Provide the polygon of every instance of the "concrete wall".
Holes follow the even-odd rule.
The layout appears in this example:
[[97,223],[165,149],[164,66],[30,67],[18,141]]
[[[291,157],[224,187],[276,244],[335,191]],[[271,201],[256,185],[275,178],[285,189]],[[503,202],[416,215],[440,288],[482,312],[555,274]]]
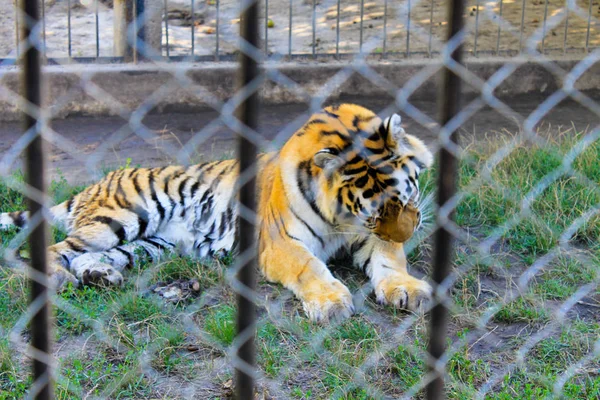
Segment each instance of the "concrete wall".
[[[128,114],[144,104],[153,104],[152,112],[174,111],[189,112],[203,108],[218,107],[234,94],[236,63],[163,64],[48,66],[44,68],[45,84],[45,104],[50,107],[54,118],[63,118],[74,114],[95,116]],[[262,102],[269,104],[279,104],[305,101],[314,95],[333,100],[342,94],[354,96],[389,96],[391,101],[397,89],[403,88],[401,94],[412,99],[431,98],[437,94],[439,62],[432,60],[410,60],[398,62],[369,62],[371,70],[363,69],[352,70],[345,62],[307,63],[296,62],[287,64],[266,65],[267,78],[261,91]],[[513,73],[495,89],[494,94],[503,98],[532,93],[548,96],[562,86],[565,76],[556,68],[547,68],[543,65],[514,59],[507,65],[503,59],[474,59],[467,62],[467,69],[483,81],[490,79],[500,68]],[[18,71],[14,68],[0,70],[0,120],[7,121],[19,119],[19,111],[17,106],[19,81]],[[574,87],[584,91],[600,89],[600,62],[581,73],[574,82]],[[477,80],[470,79],[462,88],[467,96],[479,95]],[[570,72],[577,64],[577,60],[561,60],[554,65]]]

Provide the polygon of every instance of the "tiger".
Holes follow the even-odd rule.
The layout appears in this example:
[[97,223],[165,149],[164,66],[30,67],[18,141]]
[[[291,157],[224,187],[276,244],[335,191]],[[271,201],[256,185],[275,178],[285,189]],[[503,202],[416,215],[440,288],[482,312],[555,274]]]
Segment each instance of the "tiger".
[[[261,154],[257,158],[256,233],[258,268],[267,281],[280,284],[295,293],[309,319],[316,322],[346,319],[356,312],[351,292],[328,268],[327,262],[341,250],[350,253],[353,265],[363,271],[371,282],[377,302],[412,311],[422,311],[433,295],[430,284],[409,274],[403,245],[421,225],[419,174],[433,164],[433,155],[422,140],[404,131],[399,114],[394,114],[383,120],[372,111],[355,103],[326,107],[311,116],[306,123],[289,138],[279,151]],[[49,281],[59,291],[69,283],[75,285],[123,285],[125,271],[146,255],[157,261],[167,251],[202,259],[221,256],[237,249],[236,237],[239,208],[237,190],[239,164],[238,160],[221,160],[186,166],[166,166],[154,168],[128,168],[115,170],[68,200],[51,208],[51,223],[66,231],[67,238],[48,247]],[[24,226],[31,217],[27,211],[0,214],[0,227]]]

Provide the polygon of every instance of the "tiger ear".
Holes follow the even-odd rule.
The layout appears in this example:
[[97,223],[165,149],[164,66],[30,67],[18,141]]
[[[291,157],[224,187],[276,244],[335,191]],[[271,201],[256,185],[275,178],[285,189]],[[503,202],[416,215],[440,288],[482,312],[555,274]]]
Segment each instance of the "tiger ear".
[[317,152],[314,156],[314,162],[316,166],[326,171],[331,172],[338,169],[343,163],[343,159],[337,155],[333,153],[330,149],[324,149]]
[[382,124],[385,130],[386,134],[386,144],[391,148],[396,148],[406,134],[404,130],[401,125],[401,117],[397,114],[393,114],[393,115],[385,119]]

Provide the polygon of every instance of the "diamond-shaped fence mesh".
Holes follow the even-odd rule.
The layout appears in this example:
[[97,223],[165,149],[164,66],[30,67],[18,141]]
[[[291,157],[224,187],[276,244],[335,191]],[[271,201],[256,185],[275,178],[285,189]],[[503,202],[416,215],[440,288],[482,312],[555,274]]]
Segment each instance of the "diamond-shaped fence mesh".
[[[2,398],[438,398],[600,398],[600,195],[599,8],[593,1],[344,1],[322,0],[212,1],[25,1],[0,5],[6,31],[0,41],[1,185],[2,263],[0,267],[0,393]],[[430,169],[425,154],[409,135],[420,137],[436,158]],[[408,236],[398,233],[414,208]],[[344,108],[343,103],[355,103],[375,112]]]

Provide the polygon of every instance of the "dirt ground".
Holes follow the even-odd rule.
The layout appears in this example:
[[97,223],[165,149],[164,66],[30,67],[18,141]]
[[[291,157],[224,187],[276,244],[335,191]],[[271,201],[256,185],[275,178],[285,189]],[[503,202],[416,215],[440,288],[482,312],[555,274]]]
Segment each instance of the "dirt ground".
[[[127,122],[118,117],[97,118],[75,117],[51,122],[53,130],[66,140],[55,140],[59,145],[52,149],[48,169],[54,179],[63,174],[72,185],[95,179],[107,168],[125,165],[130,157],[132,165],[152,166],[174,163],[189,163],[204,159],[228,158],[234,156],[236,147],[233,132],[221,124],[210,136],[201,141],[192,140],[193,136],[220,116],[216,111],[200,111],[193,114],[174,113],[146,116],[144,123],[156,137],[147,141],[122,129]],[[306,104],[263,107],[259,121],[260,131],[273,147],[277,148],[298,128],[304,119],[302,115],[308,116],[309,109]],[[561,103],[542,119],[539,129],[553,129],[573,125],[578,131],[589,130],[600,124],[600,118],[584,107],[572,101],[566,101]],[[463,124],[462,134],[470,140],[471,136],[483,141],[489,135],[500,135],[503,131],[518,133],[520,126],[486,106]],[[17,141],[21,133],[20,123],[5,123],[0,126],[0,166],[7,167],[6,161],[13,155],[9,150]],[[538,107],[542,100],[537,95],[510,99],[509,104],[518,113],[526,117]],[[427,128],[417,123],[405,113],[401,112],[406,130],[419,136],[435,147],[435,135]],[[355,101],[378,112],[390,105],[389,99],[344,97],[339,101]],[[435,101],[421,101],[411,102],[414,106],[432,118],[437,119],[437,107]],[[22,162],[17,158],[11,169],[19,168]]]
[[[600,4],[598,0],[577,0],[578,12],[570,11],[567,20],[559,16],[566,4],[561,0],[525,0],[525,16],[521,25],[522,2],[513,0],[485,3],[478,0],[469,0],[465,12],[468,32],[465,49],[473,51],[475,47],[475,31],[477,31],[477,52],[516,51],[519,47],[521,26],[523,30],[522,46],[526,45],[528,37],[540,30],[537,47],[541,48],[541,35],[546,18],[544,45],[545,50],[572,51],[577,48],[600,46]],[[408,0],[404,2],[379,0],[364,2],[363,31],[363,50],[378,53],[384,52],[384,22],[386,22],[385,51],[402,55],[408,52],[424,55],[440,50],[447,20],[446,2],[442,0]],[[195,55],[215,54],[217,31],[217,1],[219,4],[219,54],[233,53],[237,46],[238,22],[238,2],[233,0],[196,0],[196,25],[190,28],[188,2],[175,2],[171,0],[168,7],[172,12],[168,30],[170,55],[190,55],[192,28],[195,36]],[[267,15],[274,25],[267,30],[269,52],[287,54],[289,50],[289,9],[292,2],[291,46],[293,54],[311,54],[313,41],[312,20],[312,0],[269,0]],[[96,55],[95,0],[82,0],[83,4],[71,8],[71,48],[73,57],[92,57]],[[67,0],[46,1],[45,11],[46,19],[45,33],[48,57],[68,57],[68,29]],[[315,10],[315,40],[317,53],[336,53],[337,2],[333,0],[317,0]],[[358,52],[360,45],[360,2],[356,0],[340,0],[340,52]],[[14,57],[16,53],[13,0],[0,0],[0,57]],[[112,10],[99,3],[98,23],[100,56],[112,56]],[[264,37],[264,19],[265,2],[262,1],[261,32]],[[163,55],[166,55],[166,29],[163,23]],[[588,28],[587,12],[590,5],[592,1],[592,18]],[[500,5],[504,23],[499,31]],[[387,18],[383,17],[387,2]],[[407,24],[410,28],[410,34],[407,38]],[[406,15],[410,8],[410,20]],[[429,31],[432,35],[430,46]]]

